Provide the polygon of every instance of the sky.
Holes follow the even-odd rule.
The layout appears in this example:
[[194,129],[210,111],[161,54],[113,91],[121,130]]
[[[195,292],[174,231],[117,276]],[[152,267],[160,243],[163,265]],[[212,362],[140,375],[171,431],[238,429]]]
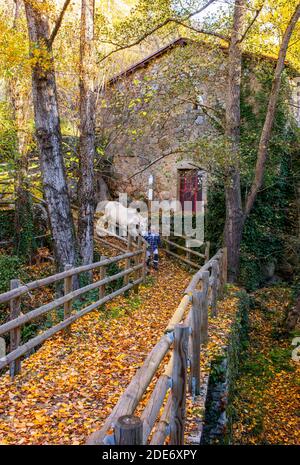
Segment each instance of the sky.
[[194,19],[200,20],[206,17],[208,16],[206,15],[214,15],[218,13],[221,9],[224,10],[228,10],[229,8],[229,1],[223,0],[216,0],[216,1],[209,6],[209,7],[199,14],[194,16]]

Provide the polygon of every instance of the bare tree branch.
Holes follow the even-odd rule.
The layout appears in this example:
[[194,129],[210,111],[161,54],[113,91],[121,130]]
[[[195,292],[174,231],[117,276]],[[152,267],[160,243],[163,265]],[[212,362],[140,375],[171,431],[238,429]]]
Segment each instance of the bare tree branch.
[[117,46],[117,49],[112,50],[99,60],[98,65],[115,53],[135,46],[140,44],[144,40],[151,35],[160,29],[171,23],[174,23],[188,28],[195,32],[214,36],[228,42],[229,40],[228,38],[220,34],[215,32],[202,30],[184,23],[197,14],[199,14],[203,11],[209,6],[217,0],[209,0],[203,7],[196,11],[191,13],[181,20],[177,18],[173,17],[167,19],[161,23],[157,25],[134,41],[128,44],[122,45],[115,43],[111,42],[111,44]]
[[65,0],[65,2],[58,18],[55,24],[52,32],[49,39],[48,43],[50,47],[51,47],[55,39],[60,27],[65,13],[69,5],[71,0]]
[[189,151],[187,150],[180,150],[178,149],[162,155],[149,163],[149,164],[145,166],[141,169],[129,177],[129,181],[130,180],[136,176],[147,170],[150,167],[168,156],[172,155],[176,153],[185,153]]
[[255,14],[252,20],[246,29],[241,38],[238,42],[240,43],[244,40],[248,33],[251,28],[255,22],[259,15],[262,10],[262,9],[264,5],[264,1],[263,3],[259,9],[257,9]]

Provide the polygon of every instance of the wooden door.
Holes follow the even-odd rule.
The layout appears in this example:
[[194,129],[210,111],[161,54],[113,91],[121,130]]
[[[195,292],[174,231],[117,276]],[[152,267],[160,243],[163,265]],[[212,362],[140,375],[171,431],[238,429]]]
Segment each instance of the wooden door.
[[196,211],[196,202],[202,200],[202,179],[201,172],[198,170],[188,169],[190,170],[179,170],[179,199],[183,209],[184,207],[184,202],[188,201],[192,202],[192,210],[194,214]]

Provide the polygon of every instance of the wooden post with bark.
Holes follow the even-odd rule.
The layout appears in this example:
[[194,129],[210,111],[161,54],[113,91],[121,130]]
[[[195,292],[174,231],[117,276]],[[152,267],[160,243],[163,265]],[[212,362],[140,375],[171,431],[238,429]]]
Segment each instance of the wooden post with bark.
[[190,387],[190,390],[193,396],[200,395],[200,355],[201,333],[202,302],[202,297],[203,295],[201,291],[194,291],[192,297],[191,323],[192,327],[191,362]]
[[142,445],[143,431],[143,424],[140,418],[136,416],[132,415],[124,415],[119,418],[116,423],[114,432],[115,444],[118,445]]
[[210,243],[211,242],[207,241],[205,247],[205,253],[204,251],[205,259],[205,263],[209,261],[210,247]]
[[[72,292],[73,284],[73,278],[72,276],[68,276],[64,278],[64,295],[66,295]],[[65,320],[70,317],[72,308],[72,300],[71,300],[64,303],[64,320]],[[71,329],[69,325],[65,330],[65,335],[70,335]],[[65,271],[67,271],[73,268],[74,267],[70,264],[66,264],[68,265],[65,265]]]
[[[10,331],[10,352],[17,349],[19,347],[21,339],[21,327],[17,327]],[[10,320],[14,320],[15,318],[19,317],[21,312],[20,307],[20,297],[16,297],[10,301]],[[20,372],[21,368],[21,362],[20,358],[13,361],[10,365],[10,376],[12,379]],[[20,281],[17,279],[12,279],[10,282],[10,286],[11,290],[18,288],[20,285]]]
[[[131,252],[132,248],[132,236],[128,233],[127,251],[127,252]],[[125,270],[130,268],[130,258],[127,258],[125,261]],[[129,275],[126,275],[124,278],[124,285],[127,285],[129,282]]]
[[205,270],[202,274],[202,306],[201,329],[200,334],[201,332],[200,340],[201,338],[201,344],[206,344],[208,341],[208,301],[209,279],[209,272]]
[[165,247],[167,251],[170,251],[170,246],[169,239],[170,239],[167,235],[165,243]]
[[[140,250],[142,249],[142,238],[139,234],[137,244],[137,249]],[[142,252],[141,255],[137,255],[134,259],[135,266],[136,265],[138,265],[140,261],[141,263]],[[135,280],[139,279],[140,276],[141,278],[142,273],[142,269],[138,270],[137,270],[135,278]],[[136,284],[133,289],[135,294],[138,294],[139,286],[139,284]]]
[[228,267],[227,260],[227,247],[225,247],[223,248],[222,259],[222,282],[223,286],[225,286],[227,282],[227,265]]
[[[101,280],[105,279],[106,275],[106,266],[103,266],[103,264],[100,268],[100,280]],[[104,284],[99,287],[99,299],[100,299],[104,298],[105,294],[105,284]],[[105,259],[108,257],[102,256],[101,255],[101,259]],[[104,303],[103,305],[105,305]]]
[[143,256],[142,254],[143,263],[144,265],[142,270],[143,274],[143,281],[145,281],[147,274],[147,244],[145,243],[143,243]]
[[213,260],[212,263],[211,287],[211,313],[213,317],[217,317],[217,299],[218,289],[219,269],[219,264],[217,260]]
[[[187,260],[191,260],[191,255],[190,251],[191,250],[186,250],[186,258]],[[185,243],[185,247],[188,249],[189,247],[189,243],[187,239],[186,239]]]
[[170,435],[170,445],[184,445],[184,434],[186,411],[186,397],[187,375],[188,346],[190,329],[188,325],[175,325],[174,344],[174,359],[172,375],[172,399],[171,412]]

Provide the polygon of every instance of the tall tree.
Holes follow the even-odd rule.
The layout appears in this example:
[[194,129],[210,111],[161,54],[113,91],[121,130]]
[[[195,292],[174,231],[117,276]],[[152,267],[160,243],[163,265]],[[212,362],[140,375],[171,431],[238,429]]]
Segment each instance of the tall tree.
[[245,209],[245,217],[248,216],[253,206],[259,191],[262,187],[268,151],[276,110],[276,106],[280,90],[280,86],[282,77],[282,73],[284,69],[286,56],[291,37],[297,23],[300,17],[300,4],[299,2],[285,30],[281,45],[275,70],[265,119],[260,139],[253,183],[246,202]]
[[55,250],[56,258],[59,270],[63,268],[65,264],[75,264],[76,260],[75,234],[68,192],[63,156],[55,74],[52,50],[52,45],[60,26],[64,12],[71,0],[66,1],[51,34],[50,35],[49,20],[45,12],[46,1],[38,1],[24,0],[29,35],[32,66],[32,92],[35,120],[35,131],[39,149],[40,163],[42,174],[44,192],[47,204]]
[[244,28],[246,7],[246,0],[236,0],[235,5],[232,31],[228,55],[228,79],[227,90],[226,113],[226,121],[225,132],[231,143],[231,147],[233,164],[228,167],[225,184],[226,214],[225,230],[224,231],[225,241],[228,251],[228,257],[229,279],[235,281],[238,273],[239,255],[239,250],[242,236],[243,220],[243,214],[241,194],[240,175],[239,163],[240,155],[240,98],[242,67],[242,55],[241,40]]
[[[8,97],[12,108],[16,137],[16,149],[17,153],[15,167],[15,219],[14,238],[15,250],[19,253],[21,249],[24,252],[28,252],[30,237],[22,233],[24,229],[24,220],[29,221],[31,205],[30,204],[29,191],[26,178],[28,165],[27,158],[28,155],[26,147],[29,139],[28,128],[28,121],[29,117],[28,113],[29,103],[27,82],[21,74],[13,73],[8,79]],[[12,28],[15,33],[19,33],[20,25],[22,0],[14,0],[14,6],[13,23]]]
[[229,51],[228,88],[226,112],[226,133],[232,144],[232,149],[236,162],[234,166],[229,167],[229,174],[225,188],[226,208],[226,220],[224,234],[225,243],[228,249],[228,272],[230,281],[235,281],[238,275],[240,255],[240,247],[244,224],[252,209],[256,198],[262,186],[267,158],[268,151],[280,88],[282,73],[284,69],[286,56],[291,37],[300,16],[300,3],[298,3],[287,25],[281,42],[266,114],[258,148],[257,159],[253,182],[245,203],[246,207],[242,208],[239,164],[240,112],[240,97],[241,75],[242,57],[241,42],[245,38],[244,23],[246,0],[236,0],[235,3],[233,27]]
[[83,264],[87,264],[93,261],[94,216],[95,207],[94,190],[94,171],[95,149],[95,105],[96,101],[95,86],[95,61],[94,28],[95,0],[82,0],[81,9],[80,55],[80,74],[79,78],[80,98],[80,136],[79,159],[79,178],[78,193],[79,207],[78,230],[79,250],[81,259]]

